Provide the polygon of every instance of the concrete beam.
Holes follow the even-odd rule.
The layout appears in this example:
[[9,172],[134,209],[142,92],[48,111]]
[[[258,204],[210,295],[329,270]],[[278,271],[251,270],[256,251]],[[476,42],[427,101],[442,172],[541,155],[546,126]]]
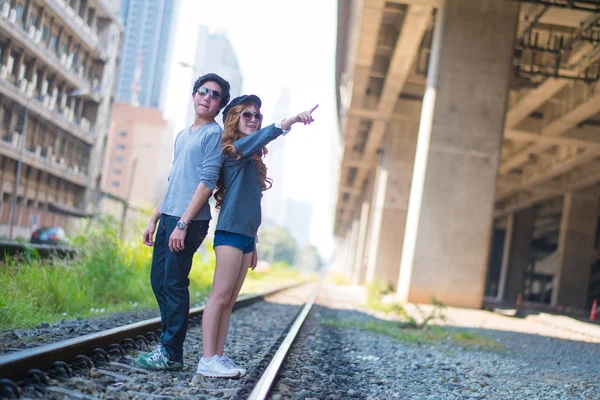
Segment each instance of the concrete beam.
[[516,141],[532,142],[547,145],[566,146],[570,146],[589,149],[600,150],[600,136],[590,137],[583,139],[571,137],[556,137],[546,136],[530,131],[515,129],[507,129],[504,134],[504,138]]
[[[515,128],[521,122],[539,108],[547,101],[556,95],[561,90],[568,85],[570,79],[563,79],[549,78],[535,89],[529,91],[521,97],[519,101],[511,107],[506,116],[505,124],[506,128]],[[573,51],[568,63],[576,63],[586,56],[589,51],[594,48],[591,44],[584,43],[583,45]]]
[[591,162],[600,156],[600,152],[596,150],[588,150],[581,154],[569,158],[563,161],[558,161],[556,156],[552,161],[546,165],[541,165],[537,168],[525,169],[523,176],[522,184],[524,188],[530,187],[541,183],[559,176],[569,171]]
[[[583,102],[574,106],[567,112],[544,127],[541,133],[542,136],[556,137],[561,135],[600,112],[600,89],[595,94]],[[499,174],[505,174],[516,168],[518,168],[527,163],[530,159],[530,155],[540,153],[550,148],[555,144],[539,142],[527,147],[511,157],[503,161],[499,168]]]
[[392,122],[399,121],[419,121],[419,114],[407,113],[395,113],[391,115],[386,113],[382,113],[376,110],[370,110],[364,109],[354,108],[346,111],[345,115],[351,118],[366,119],[376,121]]
[[499,209],[494,212],[494,217],[498,218],[508,214],[531,206],[549,199],[560,196],[565,193],[582,190],[595,185],[600,182],[600,160],[596,161],[569,173],[565,177],[563,182],[558,190],[543,193],[527,194],[523,194],[519,196],[516,202],[507,205]]
[[[376,51],[379,31],[383,17],[386,4],[385,0],[365,0],[360,11],[360,24],[352,33],[354,36],[355,41],[349,40],[352,44],[356,43],[356,47],[349,49],[349,57],[352,61],[346,65],[351,65],[350,69],[347,73],[347,78],[345,84],[345,88],[349,88],[349,107],[362,107],[364,102]],[[341,125],[342,136],[345,142],[345,152],[349,153],[354,146],[356,138],[358,134],[358,124],[350,123],[347,118],[342,118]],[[347,168],[342,167],[340,173],[340,185],[345,184],[347,177]],[[338,209],[342,201],[340,196],[336,209]],[[345,110],[341,109],[341,114],[345,114]]]
[[378,162],[375,160],[350,159],[349,159],[346,159],[342,161],[342,166],[345,167],[352,167],[366,169],[371,169],[378,165]]
[[[412,5],[408,9],[394,52],[383,88],[377,111],[378,115],[388,115],[387,121],[393,115],[397,100],[410,74],[420,45],[424,34],[431,20],[432,8],[423,6]],[[375,154],[380,146],[387,124],[384,120],[375,120],[370,130],[364,151],[364,155]],[[370,171],[361,168],[357,174],[354,185],[363,185]],[[349,201],[350,206],[343,219],[348,220],[357,202],[357,197],[353,196]]]
[[[530,187],[523,184],[523,175],[510,175],[506,176],[498,177],[496,184],[498,188],[507,189],[511,192],[525,190],[533,192],[555,192],[556,190],[560,190],[560,184],[553,182],[547,182],[543,184],[535,186]],[[501,198],[498,194],[496,198]]]
[[446,0],[392,0],[389,2],[394,3],[412,5],[419,5],[439,8],[440,7],[446,4]]
[[354,187],[346,186],[340,186],[339,190],[340,190],[341,193],[347,193],[356,195],[360,195],[362,192],[362,190],[358,188]]

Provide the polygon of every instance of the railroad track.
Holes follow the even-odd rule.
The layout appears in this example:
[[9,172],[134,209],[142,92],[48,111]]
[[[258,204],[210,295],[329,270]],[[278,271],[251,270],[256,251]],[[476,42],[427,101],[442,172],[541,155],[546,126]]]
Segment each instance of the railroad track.
[[[317,290],[306,285],[296,284],[251,296],[240,296],[233,310],[241,309],[277,295],[282,296],[293,291],[301,291],[303,306],[286,321],[279,319],[278,326],[285,326],[271,342],[267,343],[260,361],[253,366],[243,378],[236,380],[219,380],[218,383],[228,381],[225,386],[217,384],[214,388],[197,387],[199,376],[189,371],[167,373],[145,371],[133,366],[134,350],[148,350],[160,337],[160,317],[55,343],[0,356],[0,398],[41,397],[53,398],[57,395],[68,398],[96,399],[103,388],[115,392],[117,398],[130,398],[117,396],[120,391],[139,396],[158,399],[211,397],[241,399],[265,399],[271,388],[296,336],[316,299]],[[149,392],[138,390],[128,391],[128,384],[132,382],[153,382],[152,376],[164,380],[166,375],[175,382],[197,382],[190,384],[175,384],[174,389],[179,395],[172,394],[160,395],[152,393],[152,383],[148,384]],[[204,307],[190,309],[190,337],[198,339],[201,335],[199,328]],[[104,378],[100,385],[90,378]]]

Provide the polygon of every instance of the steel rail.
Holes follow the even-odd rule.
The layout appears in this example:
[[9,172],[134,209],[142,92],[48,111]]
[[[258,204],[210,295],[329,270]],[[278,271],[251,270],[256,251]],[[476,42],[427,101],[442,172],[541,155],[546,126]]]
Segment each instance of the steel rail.
[[[70,361],[79,355],[92,353],[99,348],[105,348],[122,342],[126,339],[156,331],[161,327],[160,317],[151,319],[62,341],[0,356],[0,379],[20,379],[28,375],[31,369],[49,369],[56,361]],[[275,294],[305,284],[301,282],[276,288],[265,292],[253,295],[244,295],[239,297],[234,306],[234,310],[248,306],[264,298]],[[201,316],[204,310],[204,306],[191,309],[189,314],[190,318]]]

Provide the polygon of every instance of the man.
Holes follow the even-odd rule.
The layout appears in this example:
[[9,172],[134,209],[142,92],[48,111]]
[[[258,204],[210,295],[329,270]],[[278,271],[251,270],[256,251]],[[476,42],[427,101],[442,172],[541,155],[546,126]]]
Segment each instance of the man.
[[[183,344],[185,339],[189,312],[189,274],[192,264],[192,258],[206,235],[211,217],[208,201],[216,185],[222,163],[221,135],[222,129],[215,120],[216,115],[228,104],[230,96],[230,86],[228,82],[216,74],[210,73],[198,78],[194,84],[192,98],[195,111],[195,119],[194,124],[180,132],[175,140],[174,159],[165,194],[161,202],[154,212],[143,235],[144,244],[154,246],[151,270],[151,285],[160,309],[162,332],[159,345],[151,352],[141,354],[134,360],[134,364],[143,368],[155,370],[170,370],[183,368]],[[156,239],[152,241],[157,222]]]

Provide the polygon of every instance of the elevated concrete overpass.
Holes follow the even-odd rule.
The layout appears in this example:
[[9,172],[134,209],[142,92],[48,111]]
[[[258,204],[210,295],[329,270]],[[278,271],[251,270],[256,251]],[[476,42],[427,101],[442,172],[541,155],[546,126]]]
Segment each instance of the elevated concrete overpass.
[[[336,80],[339,115],[343,148],[334,231],[340,242],[336,261],[357,284],[383,280],[393,286],[401,300],[427,302],[433,297],[453,305],[479,308],[484,300],[515,301],[517,294],[554,306],[582,308],[589,304],[589,290],[600,290],[589,283],[596,278],[595,271],[600,173],[600,1],[588,0],[339,0]],[[535,259],[553,259],[544,263],[543,274],[535,269]]]

